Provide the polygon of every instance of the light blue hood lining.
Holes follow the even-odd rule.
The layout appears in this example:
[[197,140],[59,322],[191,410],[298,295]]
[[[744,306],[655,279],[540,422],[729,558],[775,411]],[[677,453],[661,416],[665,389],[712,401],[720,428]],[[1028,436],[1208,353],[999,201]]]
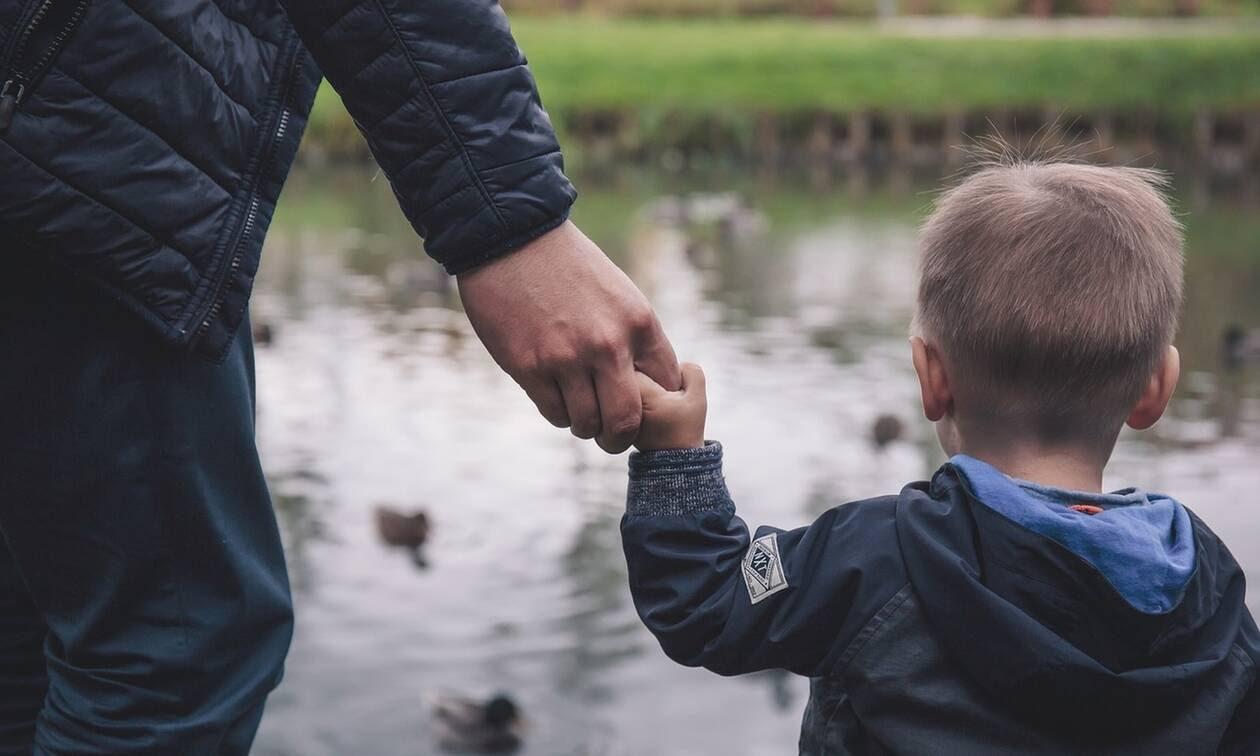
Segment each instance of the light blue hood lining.
[[[1074,492],[1011,478],[985,462],[960,454],[949,460],[965,478],[977,500],[1025,528],[1057,542],[1096,568],[1134,609],[1147,614],[1164,614],[1176,606],[1195,567],[1195,546],[1190,518],[1185,508],[1172,498],[1131,488],[1108,494]],[[1075,504],[1094,505],[1104,510],[1091,516],[1068,508]]]

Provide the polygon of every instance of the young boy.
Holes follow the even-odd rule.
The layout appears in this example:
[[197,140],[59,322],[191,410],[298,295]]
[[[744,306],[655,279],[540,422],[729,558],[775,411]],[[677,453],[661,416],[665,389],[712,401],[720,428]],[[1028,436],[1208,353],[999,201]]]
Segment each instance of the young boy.
[[640,616],[673,660],[728,675],[779,667],[813,678],[799,746],[801,754],[1260,754],[1260,703],[1255,684],[1260,635],[1245,605],[1244,574],[1216,535],[1176,499],[1138,489],[1101,493],[1102,474],[1123,424],[1144,430],[1161,418],[1179,376],[1178,352],[1171,346],[1183,289],[1181,235],[1155,172],[1059,163],[1012,162],[983,169],[941,196],[921,235],[921,277],[912,353],[925,411],[951,459],[927,482],[912,483],[897,494],[838,506],[804,529],[785,531],[763,527],[751,538],[722,481],[720,444],[704,440],[705,382],[698,366],[685,366],[683,391],[669,393],[641,376],[645,418],[630,469],[628,504],[622,528],[631,589]]

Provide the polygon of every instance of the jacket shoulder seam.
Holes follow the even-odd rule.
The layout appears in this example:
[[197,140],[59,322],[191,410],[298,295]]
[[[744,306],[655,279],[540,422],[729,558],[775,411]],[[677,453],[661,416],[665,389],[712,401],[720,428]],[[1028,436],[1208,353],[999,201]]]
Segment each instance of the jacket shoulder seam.
[[1247,668],[1254,684],[1256,677],[1256,661],[1239,643],[1235,642],[1232,646],[1231,651],[1241,657],[1243,663]]
[[860,631],[848,645],[835,666],[832,674],[842,674],[854,658],[881,628],[895,615],[905,602],[909,600],[913,594],[913,587],[908,580],[867,622]]

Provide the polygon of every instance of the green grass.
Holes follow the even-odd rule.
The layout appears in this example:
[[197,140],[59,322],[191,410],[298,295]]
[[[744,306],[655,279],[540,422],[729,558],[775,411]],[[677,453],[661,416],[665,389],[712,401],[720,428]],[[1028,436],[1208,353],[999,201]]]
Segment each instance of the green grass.
[[803,20],[615,21],[557,17],[520,19],[514,25],[519,41],[530,57],[548,107],[561,111],[579,108],[663,107],[685,110],[751,109],[852,111],[872,108],[932,112],[1002,107],[1047,106],[1086,109],[1125,109],[1158,104],[1174,110],[1189,110],[1202,105],[1235,106],[1260,103],[1260,33],[1219,36],[1149,36],[1097,39],[1045,38],[917,38],[876,32],[874,28]]
[[[1260,29],[1245,24],[1234,34],[1196,35],[1156,32],[1125,37],[925,38],[877,31],[876,27],[797,19],[635,20],[558,16],[518,18],[512,26],[528,55],[547,106],[562,127],[575,112],[632,111],[648,119],[674,114],[744,118],[748,113],[880,110],[931,113],[1022,108],[1117,112],[1153,109],[1172,114],[1188,114],[1200,107],[1231,109],[1260,106]],[[312,123],[313,132],[356,138],[334,93],[322,92]]]
[[[504,0],[503,5],[512,13],[557,13],[578,11],[608,16],[637,17],[699,17],[793,15],[804,17],[828,17],[865,18],[874,17],[879,10],[880,0]],[[1053,0],[1054,15],[1080,15],[1092,13],[1126,17],[1175,17],[1183,13],[1209,17],[1238,17],[1260,15],[1260,0],[1086,0]],[[898,12],[919,15],[967,15],[989,17],[1011,17],[1029,13],[1031,9],[1029,0],[897,0]]]

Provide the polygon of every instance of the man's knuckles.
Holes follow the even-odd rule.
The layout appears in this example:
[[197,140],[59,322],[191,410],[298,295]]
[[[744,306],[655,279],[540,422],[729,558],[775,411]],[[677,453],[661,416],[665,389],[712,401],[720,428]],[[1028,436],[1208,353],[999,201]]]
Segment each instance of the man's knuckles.
[[631,307],[622,317],[622,321],[631,335],[637,339],[641,340],[645,337],[651,337],[655,339],[660,333],[659,323],[653,310],[645,302],[640,305]]

